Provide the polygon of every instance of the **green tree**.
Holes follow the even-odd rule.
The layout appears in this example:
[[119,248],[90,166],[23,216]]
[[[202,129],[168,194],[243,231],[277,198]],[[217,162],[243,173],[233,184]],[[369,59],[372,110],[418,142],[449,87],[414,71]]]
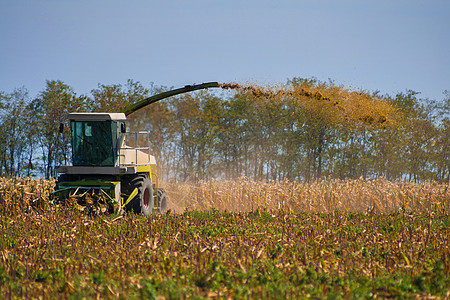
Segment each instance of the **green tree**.
[[200,180],[207,180],[213,177],[212,171],[213,167],[214,145],[214,138],[211,137],[210,124],[211,109],[214,107],[210,105],[214,100],[207,91],[202,91],[194,93],[182,95],[171,100],[171,105],[173,105],[175,118],[173,124],[176,134],[173,136],[175,145],[176,161],[174,161],[175,178],[179,180],[196,182]]
[[435,172],[435,179],[440,181],[450,183],[450,91],[445,90],[444,93],[445,97],[443,101],[434,105],[433,110],[435,113],[438,124],[437,132],[437,136],[433,145],[435,150],[435,154],[433,158],[433,162],[432,165]]
[[[68,123],[68,116],[69,112],[85,111],[86,107],[89,102],[88,98],[84,96],[77,97],[73,89],[61,81],[47,81],[45,90],[41,92],[37,98],[33,102],[34,113],[36,114],[38,123],[39,139],[43,156],[43,171],[46,178],[50,178],[55,177],[54,168],[56,164],[67,164],[70,160],[70,153],[69,149],[70,143],[70,133]],[[64,131],[61,135],[58,130],[60,122],[66,124]]]
[[32,133],[34,128],[30,122],[32,122],[32,116],[29,111],[29,105],[30,101],[27,90],[23,87],[9,94],[4,93],[0,93],[0,129],[2,133],[0,140],[0,175],[14,176],[29,175],[32,167],[26,161],[31,161],[33,146]]
[[97,112],[119,112],[123,109],[129,105],[137,102],[144,99],[146,96],[148,98],[149,90],[144,87],[140,82],[136,82],[130,79],[129,79],[125,85],[118,84],[110,85],[98,84],[98,88],[91,91],[92,97],[93,95],[93,100],[91,110]]
[[434,162],[433,166],[435,171],[435,179],[442,182],[450,183],[450,119],[444,119],[441,126],[438,129],[438,135],[436,141],[434,145],[436,148],[436,154],[434,158]]

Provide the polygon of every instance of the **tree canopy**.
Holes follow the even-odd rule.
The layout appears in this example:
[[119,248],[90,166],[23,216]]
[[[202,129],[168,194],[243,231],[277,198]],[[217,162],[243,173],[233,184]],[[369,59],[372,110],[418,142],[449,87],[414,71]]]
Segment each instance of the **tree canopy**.
[[[373,178],[382,176],[390,180],[398,179],[415,181],[434,180],[449,182],[450,162],[449,155],[450,128],[449,114],[450,92],[444,91],[445,100],[441,102],[420,99],[418,92],[408,91],[392,96],[383,96],[377,92],[353,91],[332,82],[322,82],[315,79],[294,78],[281,86],[267,87],[233,84],[222,84],[223,92],[204,90],[169,98],[146,107],[129,116],[129,129],[134,130],[148,130],[151,134],[151,145],[158,162],[162,180],[194,181],[214,179],[227,179],[242,176],[257,180],[283,180],[312,181],[325,177],[348,178]],[[92,90],[90,96],[76,94],[70,86],[60,81],[47,81],[46,86],[34,99],[30,99],[26,88],[17,89],[11,93],[0,92],[0,126],[3,133],[0,138],[0,176],[25,176],[30,175],[54,177],[54,165],[71,163],[70,140],[68,126],[62,135],[58,133],[59,123],[67,122],[67,113],[77,111],[100,111],[117,112],[129,105],[149,96],[169,89],[164,87],[146,86],[129,79],[126,84],[101,85]]]

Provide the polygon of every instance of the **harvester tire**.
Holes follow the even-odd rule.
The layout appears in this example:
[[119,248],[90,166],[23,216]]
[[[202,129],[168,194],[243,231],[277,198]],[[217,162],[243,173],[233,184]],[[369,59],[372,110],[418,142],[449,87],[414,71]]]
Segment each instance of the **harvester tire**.
[[157,195],[159,202],[159,207],[157,208],[157,212],[161,214],[165,214],[167,211],[167,199],[166,192],[162,189],[158,189],[157,191]]
[[146,175],[137,175],[125,183],[126,194],[130,195],[136,187],[138,191],[136,196],[132,199],[125,209],[134,211],[137,214],[151,215],[153,211],[154,205],[153,189],[152,184],[150,178]]

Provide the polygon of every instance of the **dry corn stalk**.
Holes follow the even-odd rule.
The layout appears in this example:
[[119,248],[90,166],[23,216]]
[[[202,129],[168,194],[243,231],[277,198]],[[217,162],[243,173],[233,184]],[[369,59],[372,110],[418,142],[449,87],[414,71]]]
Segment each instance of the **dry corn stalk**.
[[448,210],[450,195],[450,191],[447,185],[434,182],[424,182],[420,184],[397,181],[392,182],[381,178],[373,180],[356,179],[352,180],[326,179],[311,183],[301,183],[293,181],[273,182],[250,181],[246,178],[240,178],[235,180],[225,181],[209,181],[196,184],[179,183],[173,184],[167,184],[166,189],[173,204],[179,210],[187,209],[200,210],[208,210],[212,208],[230,211],[251,211],[257,209],[278,209],[282,208],[298,212],[304,211],[313,212],[331,212],[336,210],[345,211],[367,211],[385,213],[403,209],[422,212],[438,209]]

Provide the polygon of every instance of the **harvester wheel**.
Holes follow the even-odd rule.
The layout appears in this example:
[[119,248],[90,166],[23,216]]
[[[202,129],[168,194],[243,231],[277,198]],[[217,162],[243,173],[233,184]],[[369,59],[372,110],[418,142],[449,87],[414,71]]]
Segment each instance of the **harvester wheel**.
[[157,194],[157,196],[159,200],[159,207],[157,208],[157,212],[161,214],[165,214],[167,211],[167,199],[166,192],[162,189],[158,189]]
[[139,175],[129,180],[131,181],[124,183],[126,184],[125,188],[128,195],[132,193],[135,188],[137,188],[138,192],[136,196],[132,199],[125,209],[132,210],[137,214],[141,213],[145,215],[151,215],[153,211],[154,205],[153,189],[152,184],[150,178],[146,175]]

